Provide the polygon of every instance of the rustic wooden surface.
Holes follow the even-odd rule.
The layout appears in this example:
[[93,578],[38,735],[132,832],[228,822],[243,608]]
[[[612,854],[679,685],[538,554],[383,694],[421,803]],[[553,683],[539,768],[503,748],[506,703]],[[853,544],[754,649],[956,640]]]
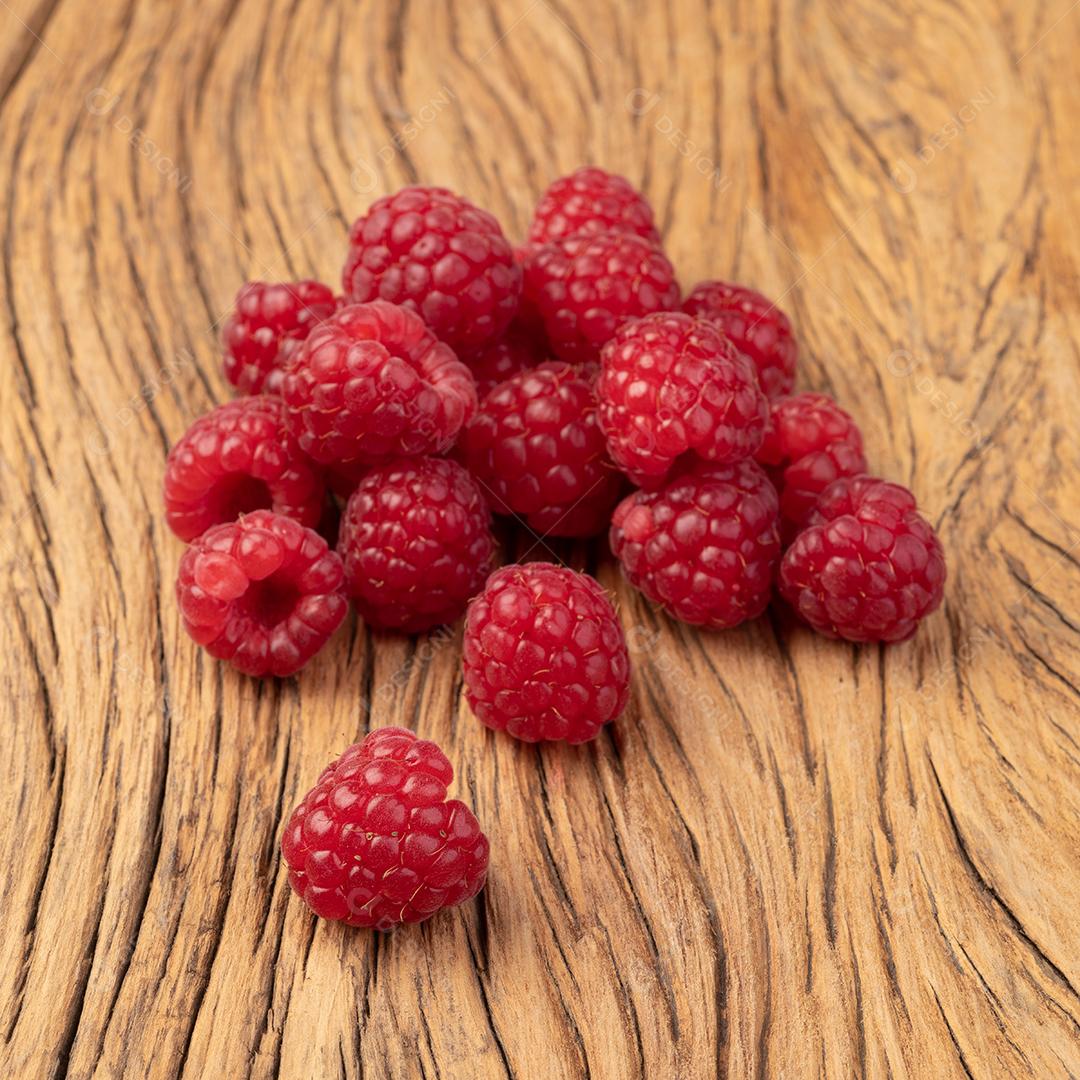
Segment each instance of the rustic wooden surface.
[[[504,3],[0,0],[0,350],[2,549],[0,1076],[352,1077],[1071,1076],[1080,1073],[1080,851],[1078,342],[1080,11],[1072,0],[635,3],[508,0]],[[828,643],[774,615],[730,634],[702,635],[657,616],[625,587],[598,548],[563,545],[555,553],[616,589],[637,665],[632,705],[613,731],[586,749],[529,748],[483,731],[461,702],[457,634],[409,641],[348,625],[298,681],[257,684],[207,660],[179,630],[171,588],[181,546],[162,525],[159,488],[165,451],[198,413],[227,398],[214,329],[242,279],[338,275],[347,223],[376,196],[411,180],[446,183],[493,209],[517,236],[545,183],[586,160],[624,171],[650,193],[684,283],[729,274],[784,299],[802,338],[801,385],[834,392],[861,421],[874,468],[911,486],[946,543],[951,571],[944,607],[909,644],[884,650]],[[327,760],[373,725],[404,723],[448,747],[462,793],[494,836],[491,882],[479,901],[388,937],[318,923],[290,896],[276,849],[284,816]]]

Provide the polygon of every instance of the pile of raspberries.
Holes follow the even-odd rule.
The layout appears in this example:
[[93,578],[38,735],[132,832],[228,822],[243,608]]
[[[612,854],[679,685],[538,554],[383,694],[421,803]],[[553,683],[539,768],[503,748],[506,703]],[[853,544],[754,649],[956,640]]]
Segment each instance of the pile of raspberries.
[[[610,599],[594,577],[548,562],[498,566],[492,514],[516,518],[537,539],[606,535],[628,581],[675,619],[710,630],[728,629],[763,613],[774,593],[818,633],[855,642],[904,641],[941,602],[946,568],[941,544],[907,489],[868,474],[861,433],[852,417],[826,394],[793,391],[798,349],[788,317],[764,296],[742,285],[705,280],[683,296],[645,197],[620,177],[590,166],[554,182],[537,205],[525,242],[514,249],[493,216],[444,188],[413,186],[376,201],[351,228],[340,296],[320,282],[247,283],[223,330],[225,375],[241,395],[197,420],[169,453],[163,487],[167,522],[188,547],[180,563],[176,593],[185,628],[212,655],[253,676],[290,676],[312,659],[344,620],[350,599],[370,627],[413,634],[465,617],[463,660],[465,695],[479,721],[525,741],[593,739],[627,705],[630,669],[625,637]],[[281,844],[293,887],[321,917],[383,928],[420,919],[476,895],[486,876],[489,844],[470,810],[446,796],[453,770],[440,748],[401,729],[382,727],[332,763],[290,818]]]

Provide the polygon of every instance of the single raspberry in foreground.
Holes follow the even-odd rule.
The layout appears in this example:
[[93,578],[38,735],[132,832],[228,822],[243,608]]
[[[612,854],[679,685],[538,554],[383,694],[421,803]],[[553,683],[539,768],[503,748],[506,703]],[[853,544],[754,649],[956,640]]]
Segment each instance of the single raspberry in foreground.
[[729,465],[698,462],[654,492],[638,491],[624,499],[615,511],[610,534],[611,547],[631,584],[679,620],[710,629],[730,628],[761,614],[769,602],[774,574],[780,555],[777,496],[763,469],[750,460]]
[[338,550],[344,564],[347,588],[364,620],[373,626],[415,633],[455,620],[463,613],[470,598],[479,592],[494,564],[496,545],[491,530],[491,513],[480,487],[464,467],[452,460],[422,457],[397,460],[370,470],[351,494],[342,522]]
[[613,461],[638,484],[654,484],[663,478],[678,458],[688,452],[713,462],[728,463],[752,456],[763,439],[768,408],[749,360],[738,353],[720,329],[708,322],[675,312],[653,314],[623,326],[603,349],[601,374],[597,386],[600,420]]
[[787,544],[805,524],[820,494],[837,478],[865,473],[866,466],[861,433],[851,416],[831,398],[824,394],[805,392],[781,397],[772,400],[764,439],[755,457],[766,469],[780,496],[782,538]]
[[324,508],[324,483],[315,465],[305,456],[286,426],[285,408],[277,396],[257,395],[238,399],[218,407],[195,421],[168,454],[163,487],[167,524],[182,540],[191,541],[216,524],[235,521],[240,514],[268,508],[313,528],[320,521]]
[[290,362],[281,388],[291,428],[305,452],[320,463],[358,462],[371,465],[394,457],[443,452],[450,446],[476,406],[476,386],[470,373],[446,344],[440,342],[414,311],[380,300],[347,306],[314,329]]
[[625,708],[629,691],[629,660],[623,631],[608,595],[591,576],[545,562],[508,566],[496,571],[468,608],[463,646],[463,665],[466,696],[473,711],[485,725],[525,741],[558,740],[579,744],[592,739]]
[[476,414],[464,430],[458,446],[461,458],[481,483],[495,513],[520,515],[533,531],[543,535],[582,537],[596,534],[606,529],[623,481],[607,455],[604,437],[597,422],[593,383],[580,368],[561,362],[549,362],[504,381],[484,398]]
[[478,348],[500,337],[518,309],[522,280],[521,269],[495,217],[445,188],[412,186],[378,200],[352,226],[347,260],[342,274],[345,295],[358,303],[380,299],[407,306],[421,315],[439,339],[462,351]]
[[838,479],[822,493],[805,529],[798,535],[782,559],[779,580],[781,594],[801,617],[822,635],[855,641],[899,642],[913,635],[919,622],[941,605],[946,574],[944,551],[933,529],[918,512],[913,494],[902,486],[864,475]]
[[522,306],[527,320],[539,320],[556,357],[571,362],[580,363],[597,360],[601,348],[624,323],[656,311],[667,311],[678,307],[680,293],[673,266],[657,245],[638,235],[622,232],[610,232],[591,236],[572,236],[542,246],[527,256]]
[[278,393],[285,364],[295,347],[307,337],[313,327],[331,315],[336,309],[336,298],[327,286],[313,280],[302,280],[291,283],[248,282],[237,293],[233,311],[222,327],[222,342],[225,351],[223,366],[227,380],[243,394]]
[[771,398],[790,392],[794,384],[798,350],[788,317],[763,295],[744,286],[718,281],[705,281],[697,285],[683,303],[682,311],[713,322],[723,330],[738,350],[749,358],[754,366],[764,393]]
[[652,209],[646,198],[623,177],[594,166],[586,166],[554,181],[537,204],[529,230],[528,241],[533,244],[541,244],[576,235],[593,235],[603,232],[618,231],[636,234],[656,244],[660,243],[660,236],[656,228]]
[[485,884],[490,846],[473,813],[459,800],[446,800],[447,788],[453,778],[452,765],[438,746],[403,729],[387,727],[372,732],[326,768],[288,820],[281,845],[292,888],[318,917],[386,931],[401,923],[418,923],[446,907],[456,906],[475,896]]
[[238,671],[255,676],[290,676],[299,670],[319,651],[347,614],[342,563],[320,535],[290,519],[263,509],[208,530],[189,547],[180,561],[176,592],[185,627],[190,636],[216,658],[229,661]]

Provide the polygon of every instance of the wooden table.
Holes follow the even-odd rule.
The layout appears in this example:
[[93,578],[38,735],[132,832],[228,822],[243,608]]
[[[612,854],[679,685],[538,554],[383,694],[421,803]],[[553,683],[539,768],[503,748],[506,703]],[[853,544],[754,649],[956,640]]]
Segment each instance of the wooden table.
[[[2,913],[0,917],[0,1076],[427,1077],[1066,1076],[1080,1074],[1080,723],[1080,541],[1077,65],[1080,13],[1072,1],[1012,2],[567,4],[560,0],[446,4],[0,0],[0,397],[2,401]],[[182,545],[164,528],[159,490],[165,453],[195,416],[228,397],[215,329],[245,278],[338,277],[347,225],[376,196],[411,181],[445,183],[492,209],[519,238],[537,195],[553,177],[591,160],[626,173],[649,193],[685,288],[704,276],[734,277],[782,299],[801,338],[801,386],[834,393],[861,422],[874,470],[911,486],[948,548],[947,600],[912,642],[891,649],[830,643],[774,614],[729,634],[701,634],[658,615],[622,583],[602,545],[552,545],[616,591],[637,664],[631,707],[612,731],[587,748],[529,747],[484,731],[462,703],[457,633],[409,641],[349,624],[297,681],[256,683],[207,659],[179,629],[172,585]],[[316,922],[289,891],[277,848],[284,817],[327,761],[373,725],[406,724],[448,747],[461,791],[494,836],[491,881],[479,901],[388,937]]]

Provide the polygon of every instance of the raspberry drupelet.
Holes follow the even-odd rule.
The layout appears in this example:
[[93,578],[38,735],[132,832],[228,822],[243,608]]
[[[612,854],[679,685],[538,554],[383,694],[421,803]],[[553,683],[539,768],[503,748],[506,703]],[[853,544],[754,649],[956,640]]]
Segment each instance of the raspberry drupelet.
[[528,234],[529,243],[541,244],[576,235],[592,235],[612,230],[636,234],[656,244],[660,243],[660,236],[656,228],[652,209],[646,198],[623,177],[594,166],[586,166],[554,181],[541,198],[535,210]]
[[288,820],[281,843],[292,889],[317,916],[355,926],[389,930],[402,923],[418,923],[444,908],[459,905],[475,896],[485,884],[490,844],[472,812],[459,800],[446,798],[454,770],[440,747],[403,729],[388,727],[373,731],[327,767]]
[[412,186],[376,201],[352,226],[347,260],[342,274],[345,295],[358,303],[379,299],[406,306],[420,314],[440,340],[461,351],[478,348],[500,337],[518,309],[522,279],[521,269],[495,217],[445,188]]
[[242,394],[279,393],[285,365],[292,352],[308,335],[313,327],[334,313],[337,303],[331,289],[316,281],[302,280],[292,283],[248,282],[240,289],[235,300],[234,309],[222,327],[222,341],[225,351],[223,364],[226,377]]
[[721,328],[739,351],[748,357],[755,366],[763,391],[770,398],[790,392],[794,384],[798,348],[787,316],[763,295],[744,286],[718,281],[705,281],[697,285],[683,303],[682,311],[713,322]]
[[351,495],[343,518],[338,548],[344,564],[347,588],[364,620],[373,626],[415,633],[458,619],[470,598],[479,592],[495,561],[496,544],[491,531],[491,513],[480,487],[464,467],[452,460],[422,457],[398,460],[370,470]]
[[942,546],[932,527],[919,515],[913,495],[904,487],[865,475],[838,479],[821,494],[807,525],[785,553],[779,572],[780,592],[800,617],[823,635],[859,642],[873,641],[896,642],[912,637],[920,621],[940,606],[947,571]]
[[780,556],[777,495],[763,470],[749,459],[729,466],[697,462],[654,492],[638,491],[624,499],[615,511],[610,534],[611,547],[630,583],[676,618],[708,629],[730,628],[761,614],[769,602],[775,569]]
[[320,463],[331,465],[346,462],[374,464],[396,457],[443,452],[452,445],[460,429],[477,405],[474,379],[449,346],[438,340],[415,311],[380,300],[347,306],[314,329],[289,364],[281,389],[291,428],[305,452]]
[[597,386],[599,417],[613,461],[638,484],[654,486],[665,477],[678,458],[688,453],[717,463],[733,462],[753,455],[763,439],[768,408],[750,362],[735,350],[723,332],[710,323],[682,313],[656,313],[623,326],[603,349],[601,374]]
[[608,456],[603,435],[597,422],[595,397],[591,380],[580,368],[561,362],[550,362],[504,381],[487,395],[463,433],[458,447],[462,459],[481,483],[496,513],[521,515],[530,528],[541,535],[586,537],[606,529],[623,481]]
[[347,610],[342,563],[321,536],[291,519],[264,509],[210,529],[189,547],[180,561],[176,592],[185,627],[190,636],[216,658],[229,661],[239,671],[254,676],[290,676],[299,670],[320,650],[345,617]]
[[625,322],[654,312],[676,309],[681,298],[674,268],[658,246],[641,236],[624,232],[609,232],[591,236],[571,236],[539,247],[527,257],[522,305],[526,321],[539,321],[556,357],[571,362],[580,363],[597,360],[601,348]]
[[271,509],[308,526],[316,526],[324,510],[324,483],[318,470],[302,451],[287,427],[284,405],[277,396],[257,395],[230,401],[196,420],[168,454],[163,487],[167,524],[183,541],[193,540],[212,526],[235,520],[240,514],[259,509]]
[[767,470],[780,496],[781,527],[783,542],[788,543],[804,525],[820,494],[837,478],[865,473],[866,464],[861,433],[851,416],[831,398],[824,394],[806,392],[777,398],[772,402],[764,439],[755,457]]
[[577,744],[596,738],[604,724],[616,718],[625,708],[629,691],[629,661],[624,635],[613,606],[600,584],[588,575],[547,563],[504,566],[490,577],[482,593],[472,601],[467,612],[463,648],[463,665],[466,696],[473,711],[487,727],[505,731],[522,741],[559,740]]

